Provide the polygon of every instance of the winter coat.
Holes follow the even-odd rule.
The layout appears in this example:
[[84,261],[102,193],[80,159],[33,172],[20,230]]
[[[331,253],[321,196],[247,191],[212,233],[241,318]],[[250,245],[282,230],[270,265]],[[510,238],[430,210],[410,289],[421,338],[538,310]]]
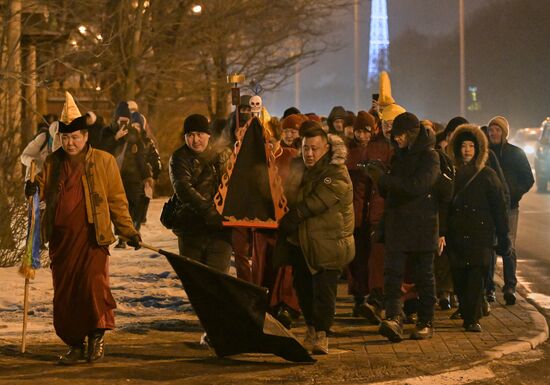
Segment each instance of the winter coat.
[[[390,142],[383,134],[381,130],[370,140],[367,147],[368,160],[379,160],[389,168],[394,151],[394,150]],[[372,224],[378,223],[382,220],[384,212],[384,199],[380,194],[378,186],[376,184],[372,184],[371,195],[369,199],[368,221]]]
[[529,162],[523,150],[516,146],[511,144],[504,140],[503,143],[489,146],[495,153],[503,172],[509,189],[510,197],[510,207],[513,209],[519,207],[519,202],[524,194],[528,192],[534,183],[534,179]]
[[439,236],[445,236],[447,231],[447,220],[449,205],[452,198],[454,178],[455,176],[453,164],[451,159],[443,150],[435,148],[438,154],[440,163],[440,175],[435,185],[434,191],[437,199],[438,205],[439,232]]
[[[448,222],[447,244],[454,263],[463,266],[488,266],[493,253],[496,238],[499,242],[508,237],[508,218],[503,186],[495,171],[486,165],[489,154],[487,139],[481,130],[475,126],[469,125],[463,125],[454,132],[449,145],[454,164],[456,168],[455,189],[449,211]],[[473,134],[477,143],[477,153],[474,159],[466,165],[463,164],[460,152],[460,147],[463,141],[461,137],[464,133]],[[479,169],[479,174],[465,187],[467,183]]]
[[222,175],[225,170],[225,163],[228,157],[226,152],[218,153],[209,146],[203,153],[197,154],[185,144],[176,150],[170,159],[169,172],[171,182],[176,195],[182,206],[182,222],[174,232],[178,234],[200,233],[208,230],[208,219],[219,216],[214,205],[214,197],[218,190]]
[[495,171],[503,187],[506,205],[509,211],[511,203],[510,192],[505,177],[497,157],[493,150],[489,149],[488,152],[488,157],[486,165]]
[[[125,192],[115,158],[106,152],[88,146],[85,158],[85,167],[82,179],[88,223],[93,224],[98,245],[109,245],[116,240],[112,230],[111,221],[114,225],[116,233],[128,238],[138,234],[133,225],[128,209],[128,204]],[[62,165],[65,155],[64,149],[60,148],[46,158],[44,169],[38,180],[41,193],[41,200],[46,200],[46,212],[42,221],[45,228],[46,242],[50,239],[56,211],[59,188],[59,181]]]
[[418,135],[409,148],[397,150],[392,160],[390,174],[380,176],[378,184],[382,195],[385,199],[384,225],[385,247],[387,251],[401,251],[405,252],[424,251],[435,251],[438,243],[438,209],[437,200],[434,194],[434,186],[440,174],[439,156],[434,148],[435,137],[422,126]]
[[368,146],[361,146],[355,142],[353,140],[348,147],[349,151],[346,164],[351,180],[353,188],[353,201],[355,221],[355,227],[357,228],[362,226],[367,219],[367,214],[369,199],[371,192],[371,179],[356,165],[368,159]]
[[291,165],[292,169],[285,186],[285,193],[290,208],[304,207],[308,213],[304,220],[298,224],[298,233],[286,237],[278,237],[278,243],[274,255],[275,264],[280,265],[288,262],[288,255],[284,253],[287,249],[280,246],[280,242],[287,242],[287,239],[300,246],[311,274],[324,270],[341,270],[355,257],[355,247],[353,235],[354,228],[353,195],[351,180],[345,164],[346,155],[347,151],[342,139],[335,135],[329,135],[331,150],[314,165],[310,168],[306,168],[302,159],[296,158]]
[[144,145],[144,150],[146,163],[151,175],[153,179],[157,180],[159,176],[162,169],[161,159],[158,151],[155,145],[153,140],[148,136],[144,129],[142,132],[142,141]]

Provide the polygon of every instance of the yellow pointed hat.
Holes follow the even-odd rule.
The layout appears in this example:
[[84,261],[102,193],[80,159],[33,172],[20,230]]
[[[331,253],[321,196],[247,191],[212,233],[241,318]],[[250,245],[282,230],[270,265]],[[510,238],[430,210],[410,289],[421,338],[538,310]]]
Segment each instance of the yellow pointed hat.
[[81,114],[71,94],[66,91],[65,94],[65,102],[62,111],[60,121],[66,124],[68,124],[73,120],[81,116]]
[[389,76],[385,70],[380,73],[379,84],[379,98],[378,102],[381,107],[384,107],[389,105],[395,103],[395,101],[392,96],[391,89],[391,84]]

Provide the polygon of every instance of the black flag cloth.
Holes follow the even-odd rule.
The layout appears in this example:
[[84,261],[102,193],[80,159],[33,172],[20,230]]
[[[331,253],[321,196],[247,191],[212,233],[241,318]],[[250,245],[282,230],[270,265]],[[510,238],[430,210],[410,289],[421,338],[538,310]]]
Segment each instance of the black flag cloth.
[[191,259],[163,250],[158,251],[166,257],[180,279],[191,303],[199,319],[209,338],[209,343],[214,350],[217,356],[221,357],[244,353],[271,353],[293,362],[316,362],[295,337],[267,312],[268,306],[268,290],[232,276],[218,271]]

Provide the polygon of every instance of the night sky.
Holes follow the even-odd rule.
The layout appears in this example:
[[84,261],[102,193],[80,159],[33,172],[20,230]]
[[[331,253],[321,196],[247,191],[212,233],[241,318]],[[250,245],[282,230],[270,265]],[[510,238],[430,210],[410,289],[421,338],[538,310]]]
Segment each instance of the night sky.
[[[333,105],[342,105],[347,109],[354,110],[354,94],[353,12],[351,8],[340,15],[335,15],[330,24],[333,30],[328,37],[344,47],[338,51],[324,54],[318,58],[316,63],[301,72],[301,80],[300,109],[304,112],[315,112],[321,115],[327,115]],[[411,30],[427,35],[428,37],[455,34],[458,42],[458,0],[388,0],[390,48],[393,40],[401,34]],[[370,102],[370,93],[379,91],[366,89],[370,11],[370,1],[365,0],[361,2],[360,20],[361,24],[361,80],[363,85],[361,89],[361,109],[367,109]],[[287,85],[276,92],[264,95],[264,103],[272,114],[280,116],[285,108],[295,104],[294,93],[294,82],[291,78]],[[480,9],[489,6],[498,0],[464,0],[466,18]],[[399,101],[399,95],[393,96]],[[401,101],[405,106],[408,101]]]

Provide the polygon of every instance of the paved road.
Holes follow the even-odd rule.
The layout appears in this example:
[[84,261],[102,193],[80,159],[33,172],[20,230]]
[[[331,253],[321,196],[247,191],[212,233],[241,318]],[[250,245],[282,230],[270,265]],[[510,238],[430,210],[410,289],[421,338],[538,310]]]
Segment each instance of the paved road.
[[516,245],[518,252],[518,277],[520,282],[525,289],[527,297],[535,301],[545,312],[547,316],[550,316],[550,286],[548,282],[550,275],[550,194],[538,194],[534,188],[520,201],[520,216],[518,234]]

